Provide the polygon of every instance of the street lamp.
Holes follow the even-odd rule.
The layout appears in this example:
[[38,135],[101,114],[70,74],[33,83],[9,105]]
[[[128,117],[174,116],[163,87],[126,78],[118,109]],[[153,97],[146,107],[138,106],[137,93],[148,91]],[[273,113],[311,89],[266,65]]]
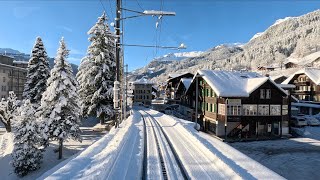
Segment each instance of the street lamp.
[[195,129],[199,131],[201,129],[197,127],[198,125],[198,97],[199,95],[198,90],[199,92],[198,87],[199,89],[198,79],[199,77],[203,77],[203,75],[197,75],[195,76],[196,80],[196,100],[195,107],[196,105],[195,116],[196,120],[195,123]]

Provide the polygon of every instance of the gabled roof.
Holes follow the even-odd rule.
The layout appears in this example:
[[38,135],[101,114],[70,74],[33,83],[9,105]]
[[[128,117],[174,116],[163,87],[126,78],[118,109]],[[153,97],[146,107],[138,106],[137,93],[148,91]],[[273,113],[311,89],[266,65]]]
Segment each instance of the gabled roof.
[[166,81],[168,82],[173,79],[183,76],[189,74],[192,76],[193,76],[193,74],[188,72],[180,74],[169,74],[169,79]]
[[[264,77],[254,72],[227,71],[205,70],[198,70],[196,74],[202,75],[202,77],[210,86],[218,96],[223,97],[249,97],[251,93],[257,89],[263,84],[268,81],[272,83],[280,90],[285,94],[288,94],[268,77]],[[195,78],[197,76],[194,76],[194,80]]]
[[181,78],[181,80],[180,80],[184,85],[186,89],[186,90],[190,87],[192,80],[192,78]]
[[280,84],[289,84],[289,83],[293,78],[296,75],[300,74],[304,74],[308,76],[316,85],[320,85],[320,69],[314,68],[304,68],[300,70],[295,73],[289,77],[283,82]]
[[289,58],[291,57],[287,58],[287,59],[285,63],[286,64],[291,62],[292,63],[300,65],[305,65],[311,63],[319,58],[320,58],[320,51],[318,51],[301,58]]
[[177,89],[182,85],[184,85],[185,89],[186,87],[186,92],[188,90],[192,82],[192,78],[181,78],[179,84],[178,83]]

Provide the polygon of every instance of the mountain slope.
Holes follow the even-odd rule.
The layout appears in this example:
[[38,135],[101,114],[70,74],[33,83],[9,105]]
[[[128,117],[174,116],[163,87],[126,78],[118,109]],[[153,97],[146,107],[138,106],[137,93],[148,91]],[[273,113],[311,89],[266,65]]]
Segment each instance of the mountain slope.
[[[145,67],[137,70],[136,72],[147,76],[156,82],[165,81],[168,74],[188,71],[193,73],[198,69],[234,69],[238,70],[243,69],[255,69],[259,66],[266,65],[273,65],[277,66],[283,63],[288,58],[302,59],[308,55],[320,51],[320,10],[318,10],[298,17],[289,17],[277,20],[276,22],[263,32],[256,34],[250,41],[243,45],[221,45],[211,49],[194,57],[184,59],[177,61],[173,61],[162,63],[156,63],[152,61]],[[153,68],[151,73],[149,73],[148,68]],[[133,77],[135,77],[136,73],[133,73]]]

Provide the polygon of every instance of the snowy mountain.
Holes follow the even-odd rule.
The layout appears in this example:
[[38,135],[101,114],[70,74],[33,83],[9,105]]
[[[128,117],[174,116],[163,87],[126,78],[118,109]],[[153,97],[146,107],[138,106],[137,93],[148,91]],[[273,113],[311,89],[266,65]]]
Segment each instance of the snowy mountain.
[[[320,51],[320,10],[319,10],[297,17],[288,17],[278,20],[263,32],[258,33],[251,38],[247,43],[241,45],[237,44],[230,44],[220,45],[213,48],[194,57],[182,58],[178,61],[163,61],[159,62],[158,58],[157,58],[144,67],[136,70],[133,74],[133,78],[141,75],[145,76],[146,75],[156,82],[165,81],[169,73],[194,72],[198,69],[234,69],[238,70],[243,69],[255,69],[259,66],[268,65],[273,65],[277,66],[284,62],[289,58],[302,59],[310,54]],[[153,68],[151,72],[148,68]],[[162,59],[166,59],[164,56]]]
[[174,53],[170,53],[160,57],[155,58],[153,61],[178,61],[184,59],[198,56],[204,52],[198,51],[194,51],[192,52],[186,52]]
[[[17,61],[29,61],[30,57],[30,55],[29,54],[21,53],[20,51],[9,48],[0,48],[0,54],[5,54],[14,58],[16,62]],[[73,74],[76,74],[78,70],[78,66],[74,64],[71,63],[72,68],[73,72]],[[49,62],[50,68],[52,68],[54,64],[54,58],[50,58],[49,56]]]

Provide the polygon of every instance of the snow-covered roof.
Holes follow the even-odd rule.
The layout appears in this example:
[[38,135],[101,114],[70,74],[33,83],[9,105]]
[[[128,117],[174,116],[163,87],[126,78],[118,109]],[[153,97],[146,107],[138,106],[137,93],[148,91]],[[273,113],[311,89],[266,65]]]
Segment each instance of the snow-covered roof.
[[319,104],[305,103],[300,102],[298,103],[292,103],[292,106],[300,107],[304,107],[319,108],[320,110],[320,105]]
[[316,85],[320,85],[320,69],[314,68],[304,68],[300,70],[293,74],[280,84],[289,84],[289,83],[295,75],[300,74],[304,74],[308,76]]
[[298,58],[288,57],[285,63],[290,63],[288,62],[294,63],[298,65],[305,65],[311,63],[319,58],[320,58],[320,51],[318,51],[301,58]]
[[13,61],[14,64],[28,64],[28,61]]
[[169,74],[169,80],[168,78],[167,82],[173,79],[187,74],[192,74],[189,72],[184,72],[186,73],[174,74]]
[[286,92],[275,83],[268,77],[264,77],[254,72],[227,71],[205,70],[198,70],[196,74],[202,75],[202,78],[208,83],[218,96],[225,97],[249,97],[251,93],[261,86],[263,84],[269,80],[272,83],[277,87],[284,93],[287,94]]
[[147,80],[148,79],[142,78],[141,79],[134,81],[133,84],[155,84],[153,83],[152,82]]
[[180,80],[184,85],[187,90],[190,86],[192,81],[192,78],[181,78],[181,80]]

